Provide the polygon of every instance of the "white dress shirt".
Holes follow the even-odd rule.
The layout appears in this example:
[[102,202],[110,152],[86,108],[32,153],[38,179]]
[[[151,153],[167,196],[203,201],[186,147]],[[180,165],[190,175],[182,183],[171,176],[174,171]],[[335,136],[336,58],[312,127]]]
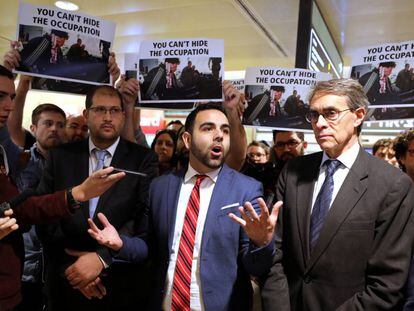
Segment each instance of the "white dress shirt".
[[[96,153],[92,151],[95,149],[101,150],[101,149],[95,146],[90,137],[88,138],[89,152],[89,177],[93,172],[97,165],[98,160],[96,157]],[[110,166],[113,157],[120,140],[119,136],[117,139],[112,145],[105,149],[105,150],[109,151],[105,158],[104,162],[104,166]],[[99,258],[105,269],[109,267],[107,263],[98,255]]]
[[[334,183],[334,187],[331,201],[328,208],[330,208],[343,183],[347,176],[358,155],[360,149],[360,145],[357,141],[352,147],[343,153],[337,158],[335,158],[341,162],[341,164],[334,173],[333,177]],[[327,154],[323,151],[323,155],[319,170],[319,176],[317,182],[315,183],[312,200],[312,208],[311,213],[312,213],[315,202],[319,192],[324,182],[326,174],[326,165],[322,165],[326,162],[325,161],[330,159]]]
[[[196,230],[191,273],[190,296],[190,307],[192,311],[204,310],[204,306],[202,294],[200,275],[200,263],[199,256],[203,232],[206,217],[212,194],[217,180],[220,169],[218,169],[206,174],[208,177],[204,179],[200,185],[200,203],[199,212]],[[163,310],[171,310],[173,280],[181,236],[188,202],[193,188],[195,184],[196,179],[195,175],[201,175],[189,165],[188,169],[185,175],[183,183],[180,190],[179,198],[175,220],[173,240],[165,286],[165,295],[163,303]]]

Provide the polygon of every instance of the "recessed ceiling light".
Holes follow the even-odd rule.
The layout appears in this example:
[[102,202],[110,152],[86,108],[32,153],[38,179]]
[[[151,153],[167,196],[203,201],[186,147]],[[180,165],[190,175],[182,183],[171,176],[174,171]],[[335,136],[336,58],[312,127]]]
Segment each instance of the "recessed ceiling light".
[[72,2],[68,1],[56,1],[55,4],[58,8],[65,10],[73,11],[77,11],[79,8],[79,6]]

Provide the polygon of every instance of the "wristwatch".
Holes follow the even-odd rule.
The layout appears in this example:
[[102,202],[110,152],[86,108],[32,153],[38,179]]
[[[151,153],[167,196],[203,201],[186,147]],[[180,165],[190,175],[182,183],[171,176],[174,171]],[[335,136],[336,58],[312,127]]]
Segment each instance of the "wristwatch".
[[67,202],[70,206],[71,208],[76,209],[81,207],[82,203],[82,202],[75,200],[72,194],[72,192],[73,188],[68,188],[66,191],[66,196]]

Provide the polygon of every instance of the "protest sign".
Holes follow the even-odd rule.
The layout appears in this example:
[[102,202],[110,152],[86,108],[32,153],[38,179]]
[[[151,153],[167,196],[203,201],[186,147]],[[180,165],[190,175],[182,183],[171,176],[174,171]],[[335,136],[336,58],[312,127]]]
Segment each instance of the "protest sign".
[[311,130],[311,124],[305,120],[305,116],[309,109],[309,105],[307,101],[308,93],[311,87],[315,85],[318,81],[331,79],[329,74],[302,69],[293,69],[265,67],[267,68],[247,68],[245,79],[245,96],[248,105],[243,115],[243,125],[249,125],[284,129],[305,130]]
[[108,61],[110,54],[109,49],[113,41],[115,29],[114,23],[95,17],[79,13],[70,12],[51,7],[42,7],[29,4],[21,3],[19,8],[18,27],[18,39],[22,44],[20,53],[21,57],[20,67],[15,70],[16,72],[39,77],[93,84],[109,84]]
[[[405,107],[414,106],[414,75],[413,71],[414,59],[414,41],[405,41],[407,42],[390,43],[358,49],[352,56],[352,62],[351,77],[358,80],[364,88],[371,105],[379,108],[394,107]],[[376,109],[377,114],[373,114],[369,117],[382,119],[384,115],[379,115]],[[391,117],[388,110],[389,117]]]
[[140,103],[156,108],[163,108],[165,103],[191,103],[195,101],[212,101],[217,102],[222,101],[222,88],[224,44],[223,40],[219,39],[193,39],[160,40],[156,41],[145,41],[141,42],[139,54],[139,79],[142,83],[139,99]]

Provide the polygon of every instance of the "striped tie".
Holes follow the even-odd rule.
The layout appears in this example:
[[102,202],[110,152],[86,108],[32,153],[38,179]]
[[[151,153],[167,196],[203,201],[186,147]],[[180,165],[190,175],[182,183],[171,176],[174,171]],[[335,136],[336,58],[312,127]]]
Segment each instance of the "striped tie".
[[173,282],[171,311],[190,310],[190,295],[191,273],[193,253],[197,224],[200,202],[200,197],[199,188],[201,183],[206,176],[207,175],[197,175],[197,179],[192,191],[188,202],[180,241]]
[[329,211],[329,207],[331,203],[334,186],[334,182],[333,177],[334,173],[341,163],[339,160],[326,160],[324,164],[326,167],[326,176],[323,184],[315,201],[313,209],[311,216],[310,231],[310,242],[311,252],[314,247],[317,241],[327,215]]

